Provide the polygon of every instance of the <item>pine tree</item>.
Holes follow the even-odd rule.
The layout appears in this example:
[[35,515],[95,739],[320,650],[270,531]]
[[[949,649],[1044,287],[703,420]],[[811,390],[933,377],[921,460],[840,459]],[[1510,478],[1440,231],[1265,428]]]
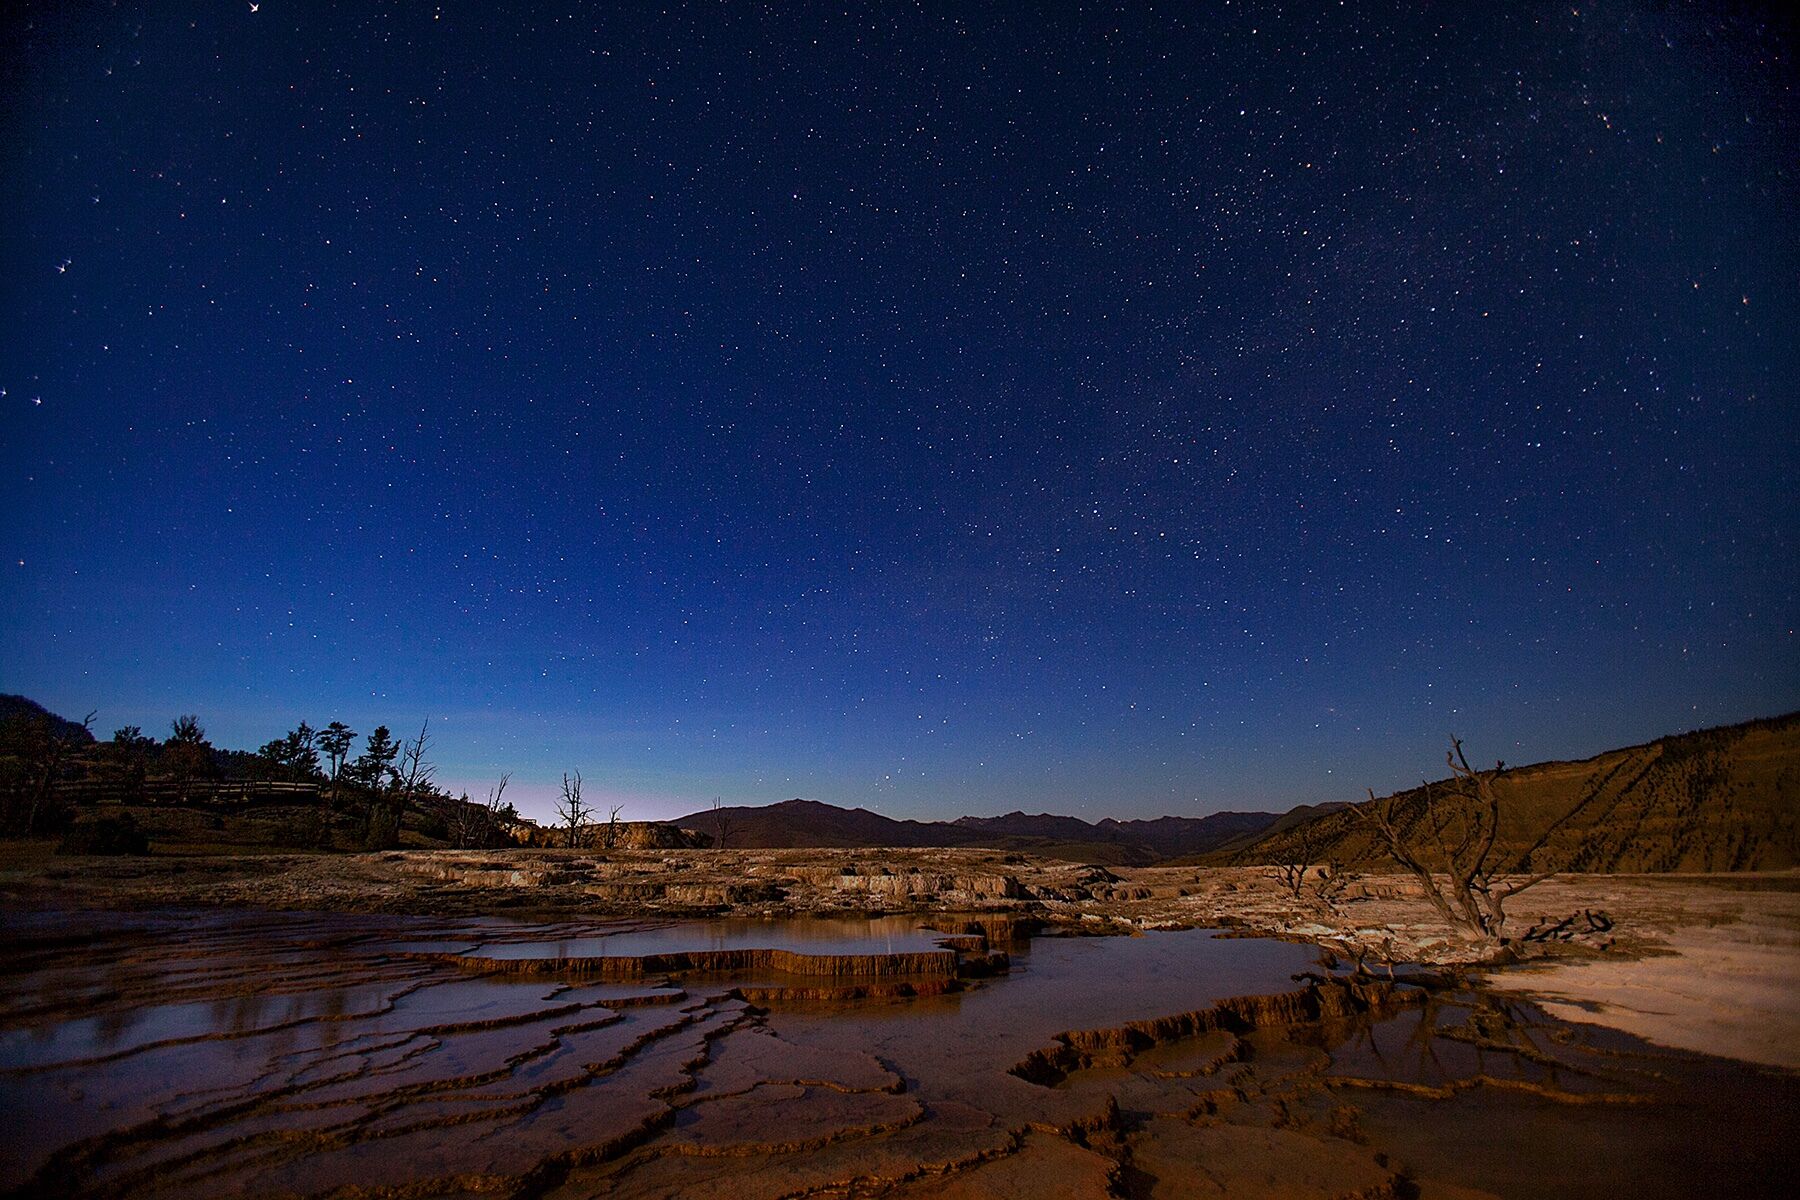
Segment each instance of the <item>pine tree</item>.
[[364,751],[352,765],[349,773],[354,781],[364,787],[377,790],[385,785],[392,774],[395,761],[399,753],[399,746],[394,740],[388,727],[380,724],[367,738]]

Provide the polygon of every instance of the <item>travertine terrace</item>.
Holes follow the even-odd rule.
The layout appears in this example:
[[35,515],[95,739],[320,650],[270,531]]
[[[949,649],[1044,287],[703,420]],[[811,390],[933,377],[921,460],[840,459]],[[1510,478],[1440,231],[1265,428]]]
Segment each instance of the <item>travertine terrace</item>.
[[[278,909],[435,914],[514,913],[636,918],[817,916],[976,913],[1024,918],[1049,926],[1099,934],[1210,926],[1309,942],[1377,970],[1387,963],[1456,965],[1472,957],[1437,920],[1408,876],[1359,875],[1331,906],[1306,893],[1298,901],[1259,868],[1102,867],[1020,854],[974,849],[877,850],[427,851],[368,854],[81,860],[16,849],[0,868],[0,893],[42,904],[114,907],[216,905]],[[1561,876],[1525,894],[1515,908],[1518,930],[1587,909],[1610,914],[1610,932],[1528,949],[1527,970],[1504,973],[1505,986],[1531,995],[1541,988],[1567,1015],[1606,1022],[1677,1046],[1790,1067],[1800,1060],[1800,873],[1719,876]],[[1705,958],[1705,967],[1684,965],[1680,956]]]
[[[1795,1080],[1571,1025],[1441,976],[1333,974],[1307,944],[1190,930],[1106,937],[1030,936],[1037,921],[997,912],[763,919],[433,917],[235,910],[67,911],[9,909],[6,999],[0,1005],[0,1105],[13,1115],[0,1181],[15,1196],[599,1197],[1192,1197],[1593,1195],[1626,1179],[1637,1196],[1769,1193],[1793,1168],[1793,1141],[1763,1115],[1795,1111]],[[1533,1130],[1551,1114],[1580,1113],[1567,1136],[1540,1144]]]

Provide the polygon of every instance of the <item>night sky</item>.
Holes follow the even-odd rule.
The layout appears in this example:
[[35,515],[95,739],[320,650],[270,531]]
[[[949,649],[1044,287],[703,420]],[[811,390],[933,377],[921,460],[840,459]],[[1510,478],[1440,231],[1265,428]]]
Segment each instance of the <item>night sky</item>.
[[1451,730],[1479,757],[1531,762],[1800,707],[1795,26],[1755,9],[1656,4],[1131,6],[1041,13],[954,6],[669,5],[596,15],[509,4],[260,3],[11,5],[0,50],[0,686],[110,729],[197,711],[217,744],[254,747],[303,720],[436,731],[442,781],[480,792],[506,768],[530,812],[567,767],[634,818],[802,796],[917,818],[1024,809],[1127,817],[1350,799],[1437,771]]

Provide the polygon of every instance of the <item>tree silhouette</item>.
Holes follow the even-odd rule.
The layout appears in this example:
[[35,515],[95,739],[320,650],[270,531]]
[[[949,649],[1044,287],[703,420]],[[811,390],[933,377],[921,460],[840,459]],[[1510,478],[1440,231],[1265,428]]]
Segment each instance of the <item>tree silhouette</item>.
[[566,841],[570,848],[576,848],[579,828],[587,822],[592,812],[583,801],[582,795],[583,781],[579,770],[564,774],[562,782],[561,795],[556,807],[559,818],[566,829]]
[[401,745],[395,742],[386,726],[381,724],[368,736],[363,753],[352,766],[351,773],[357,783],[369,791],[364,842],[365,849],[388,849],[398,844],[401,821],[403,798],[394,795],[399,778],[396,773],[395,763],[401,752]]
[[372,790],[380,789],[387,783],[400,749],[386,725],[380,725],[367,737],[364,751],[351,766],[349,773],[355,783]]
[[207,740],[205,731],[194,714],[183,714],[171,721],[171,736],[165,741],[162,754],[162,765],[176,786],[179,801],[185,805],[190,799],[195,781],[210,777],[213,769],[212,748]]
[[328,776],[332,791],[332,802],[336,804],[340,781],[350,748],[356,736],[356,732],[340,721],[333,720],[318,736],[318,747],[324,754],[329,765]]
[[283,736],[268,743],[259,749],[258,756],[266,762],[272,776],[298,782],[316,779],[320,773],[318,734],[303,720],[296,729]]
[[154,739],[143,734],[140,726],[128,725],[116,729],[105,747],[104,766],[112,782],[118,787],[123,798],[131,801],[142,800],[148,775],[148,767],[157,745]]

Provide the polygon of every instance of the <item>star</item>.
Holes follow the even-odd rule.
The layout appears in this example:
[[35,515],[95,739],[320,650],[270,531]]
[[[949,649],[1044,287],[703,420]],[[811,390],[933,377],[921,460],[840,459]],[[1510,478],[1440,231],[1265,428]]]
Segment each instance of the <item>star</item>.
[[[1758,128],[1789,128],[1797,110],[1765,34],[1741,28],[1731,53],[1667,67],[1652,88],[1624,70],[1606,108],[1685,135],[1637,154],[1560,99],[1590,94],[1586,70],[1478,6],[1442,18],[1459,44],[1520,68],[1473,103],[1431,45],[1439,21],[1319,5],[1256,21],[1135,7],[1038,24],[900,22],[866,58],[872,26],[825,29],[777,4],[761,12],[655,22],[506,21],[475,8],[421,36],[366,5],[318,31],[332,60],[367,41],[384,49],[324,88],[301,58],[248,53],[261,34],[99,18],[89,56],[41,55],[26,132],[59,156],[7,236],[74,284],[14,289],[0,346],[39,428],[0,440],[0,478],[33,478],[42,498],[3,523],[118,581],[88,649],[97,692],[240,687],[298,671],[312,689],[265,698],[302,716],[355,700],[345,662],[385,662],[375,625],[416,620],[431,632],[403,706],[441,704],[439,677],[454,671],[482,701],[686,729],[702,710],[738,731],[712,761],[661,748],[644,770],[674,777],[795,778],[843,800],[881,779],[896,808],[1058,802],[1032,788],[1103,789],[1148,817],[1169,797],[1339,799],[1332,769],[1416,761],[1398,732],[1446,690],[1468,637],[1519,648],[1453,689],[1528,744],[1574,750],[1693,723],[1688,710],[1610,666],[1690,644],[1709,717],[1747,717],[1790,696],[1794,609],[1773,566],[1792,535],[1758,498],[1792,493],[1793,467],[1739,446],[1780,443],[1796,371],[1779,333],[1795,312],[1774,257],[1747,252],[1778,237],[1784,162],[1711,95],[1754,99]],[[226,562],[184,618],[222,644],[248,646],[259,616],[298,597],[337,644],[186,664],[128,598],[163,578],[138,486],[166,470],[197,513],[232,513],[231,531],[191,522],[196,551]],[[1665,55],[1664,28],[1708,45],[1712,17],[1687,13],[1611,34],[1596,56]],[[986,766],[966,797],[920,789],[909,753],[929,727],[937,768]],[[12,638],[45,643],[73,617],[0,593]],[[157,66],[125,92],[90,105],[91,63]],[[1068,761],[994,760],[1015,729],[1066,748]],[[270,148],[232,120],[250,95],[294,144]],[[526,672],[540,642],[586,649],[580,670]],[[1303,729],[1306,746],[1271,777],[1248,754]],[[1743,184],[1730,226],[1695,230],[1690,212]],[[959,61],[955,86],[920,88],[900,63]],[[1216,756],[1141,726],[1168,711]],[[1668,496],[1705,496],[1712,540]],[[1567,720],[1571,679],[1583,679],[1595,716]],[[566,764],[520,752],[521,772],[558,780]],[[442,65],[468,59],[495,69],[453,84]],[[7,690],[62,687],[45,657],[43,679],[7,678]],[[804,736],[749,746],[768,720]],[[1592,186],[1554,187],[1576,154]],[[1309,713],[1328,700],[1345,705],[1320,731]]]

